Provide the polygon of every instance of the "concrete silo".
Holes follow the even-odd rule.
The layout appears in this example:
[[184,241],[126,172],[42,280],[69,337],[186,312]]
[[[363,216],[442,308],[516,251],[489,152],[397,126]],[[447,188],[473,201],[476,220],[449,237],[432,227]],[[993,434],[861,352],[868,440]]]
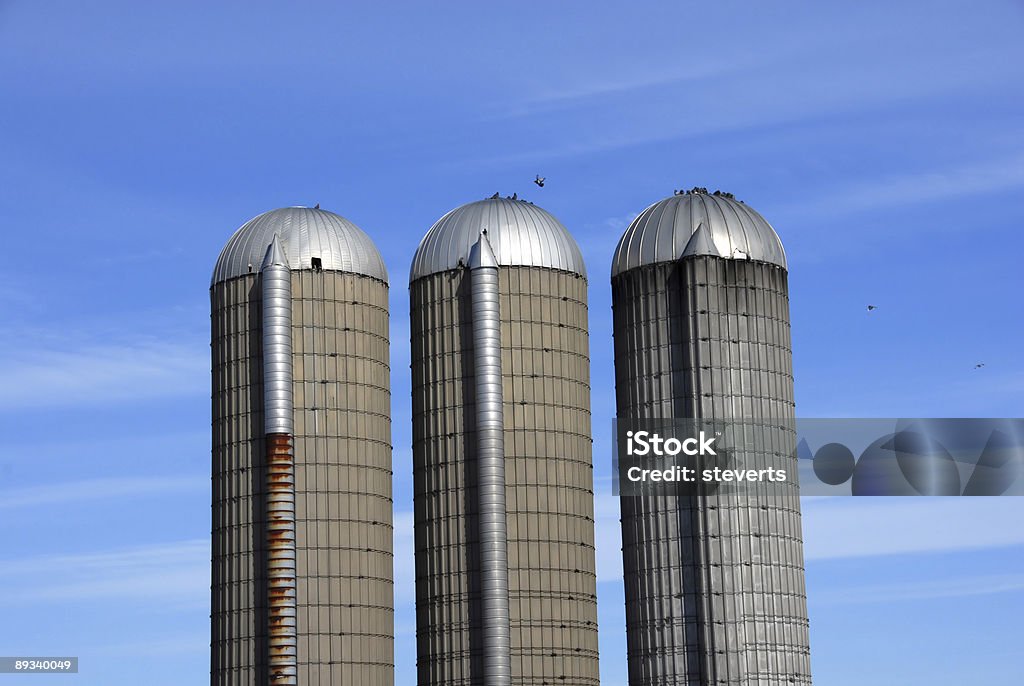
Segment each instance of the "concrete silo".
[[369,237],[347,219],[317,208],[292,207],[267,212],[246,223],[229,239],[218,260],[211,284],[213,386],[213,504],[211,685],[220,686],[283,684],[392,686],[393,682],[393,592],[388,281],[383,261]]
[[[739,419],[766,420],[775,456],[796,473],[792,427],[794,412],[786,259],[780,239],[765,219],[730,195],[697,189],[653,203],[629,226],[616,249],[612,268],[617,414],[621,421],[681,418],[726,422]],[[621,497],[629,675],[630,686],[728,684],[770,686],[810,683],[809,643],[798,486],[792,481],[758,490]]]
[[594,685],[598,683],[597,628],[586,274],[580,250],[565,228],[550,214],[526,201],[495,197],[451,210],[428,231],[415,256],[410,275],[411,313],[418,686]]

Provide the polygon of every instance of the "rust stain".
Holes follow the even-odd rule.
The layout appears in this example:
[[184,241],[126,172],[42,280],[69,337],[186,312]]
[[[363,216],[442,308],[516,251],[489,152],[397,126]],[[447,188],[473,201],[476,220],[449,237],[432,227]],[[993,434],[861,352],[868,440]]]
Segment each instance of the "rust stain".
[[295,622],[296,612],[294,455],[291,436],[287,434],[268,434],[266,438],[267,493],[268,599],[268,656],[270,679],[274,684],[293,685],[297,683],[297,664],[296,657],[297,639]]

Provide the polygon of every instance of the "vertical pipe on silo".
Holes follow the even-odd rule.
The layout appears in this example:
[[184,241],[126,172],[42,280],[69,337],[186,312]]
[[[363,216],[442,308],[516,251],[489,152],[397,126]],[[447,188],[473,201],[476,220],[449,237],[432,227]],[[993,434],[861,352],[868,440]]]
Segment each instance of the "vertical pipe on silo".
[[297,685],[295,482],[295,470],[293,448],[293,383],[291,325],[291,276],[286,257],[276,235],[267,250],[261,269],[263,376],[266,446],[266,508],[268,604],[268,684],[275,685]]
[[507,515],[505,495],[504,428],[498,274],[498,264],[484,231],[472,249],[469,258],[472,324],[477,444],[482,622],[484,653],[484,683],[488,686],[511,686],[507,539]]

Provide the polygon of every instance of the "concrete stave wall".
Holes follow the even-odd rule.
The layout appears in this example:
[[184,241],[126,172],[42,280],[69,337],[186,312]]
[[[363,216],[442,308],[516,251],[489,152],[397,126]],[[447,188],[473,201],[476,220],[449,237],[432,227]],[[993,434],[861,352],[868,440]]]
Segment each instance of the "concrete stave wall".
[[[575,274],[534,267],[502,267],[499,275],[504,400],[512,674],[512,683],[529,686],[545,684],[588,685],[598,684],[596,591],[589,397],[589,363],[585,280]],[[416,534],[418,669],[420,686],[483,684],[480,666],[477,569],[473,441],[472,344],[467,272],[455,270],[421,278],[412,284],[413,437]]]
[[[298,598],[299,682],[311,686],[344,683],[393,686],[393,580],[389,363],[387,285],[377,279],[338,272],[306,271],[292,272]],[[258,683],[265,659],[263,612],[265,598],[262,464],[264,455],[258,275],[216,283],[211,290],[213,383],[213,542],[211,683],[220,686]]]

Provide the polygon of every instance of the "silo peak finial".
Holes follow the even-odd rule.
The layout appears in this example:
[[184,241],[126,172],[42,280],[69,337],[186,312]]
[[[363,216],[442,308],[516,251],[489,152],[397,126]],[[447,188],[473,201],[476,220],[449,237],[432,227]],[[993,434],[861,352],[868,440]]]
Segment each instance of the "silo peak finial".
[[483,267],[497,267],[498,263],[487,234],[487,229],[482,229],[477,242],[471,248],[468,261],[468,265],[470,269],[475,269]]
[[261,266],[261,271],[265,270],[273,266],[283,266],[288,267],[289,265],[285,252],[280,242],[278,234],[275,233],[270,243],[267,248],[263,262]]

